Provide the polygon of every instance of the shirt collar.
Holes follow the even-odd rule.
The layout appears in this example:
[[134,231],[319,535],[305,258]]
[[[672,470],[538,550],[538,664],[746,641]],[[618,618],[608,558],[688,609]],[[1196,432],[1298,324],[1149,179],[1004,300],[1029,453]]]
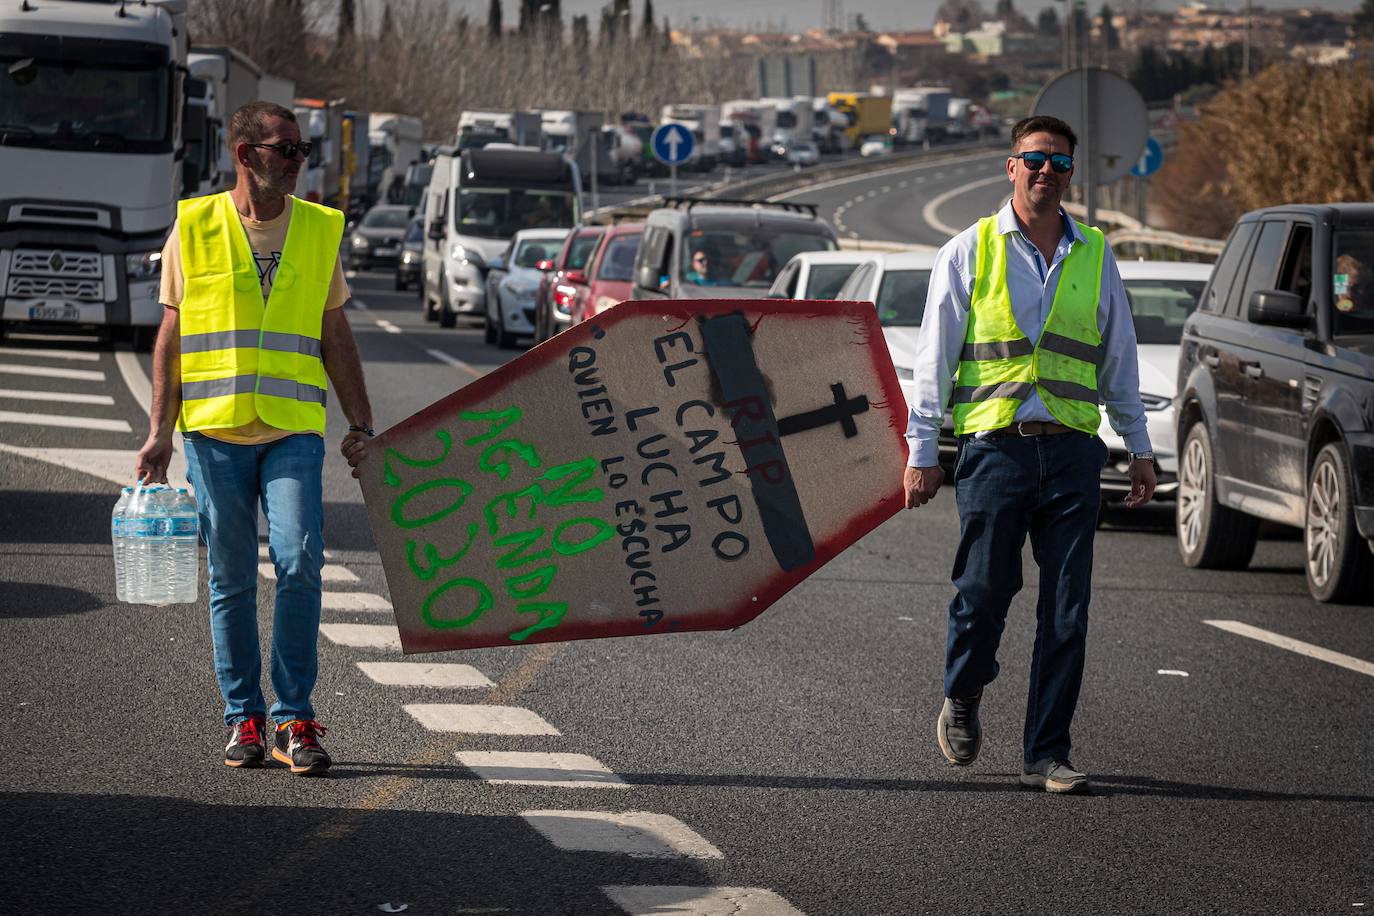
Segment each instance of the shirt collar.
[[[1012,232],[1021,232],[1020,225],[1016,217],[1010,200],[997,212],[997,232],[1002,235]],[[1065,228],[1064,235],[1072,242],[1081,242],[1086,243],[1086,239],[1083,235],[1077,223],[1069,217],[1065,210],[1061,206],[1059,213]]]

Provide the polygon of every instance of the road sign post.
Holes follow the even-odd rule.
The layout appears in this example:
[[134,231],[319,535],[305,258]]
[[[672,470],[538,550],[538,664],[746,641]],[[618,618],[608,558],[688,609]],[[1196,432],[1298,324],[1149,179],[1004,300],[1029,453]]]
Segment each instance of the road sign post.
[[674,123],[668,123],[658,127],[650,137],[651,149],[655,157],[670,168],[671,196],[677,196],[677,167],[689,160],[694,150],[695,140],[691,131],[682,125]]

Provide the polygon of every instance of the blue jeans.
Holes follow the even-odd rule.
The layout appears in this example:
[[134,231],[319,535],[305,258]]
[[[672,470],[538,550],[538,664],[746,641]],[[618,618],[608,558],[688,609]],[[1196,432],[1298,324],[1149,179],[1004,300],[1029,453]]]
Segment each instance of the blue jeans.
[[974,696],[999,673],[996,655],[1010,602],[1022,587],[1022,549],[1028,534],[1040,575],[1037,621],[1023,740],[1024,762],[1028,765],[1044,757],[1067,759],[1071,747],[1070,728],[1082,683],[1095,533],[1100,505],[1100,473],[1107,457],[1107,447],[1095,436],[1074,432],[1025,438],[1013,434],[987,439],[963,438],[954,474],[961,531],[952,577],[957,593],[949,607],[945,687],[946,697]]
[[267,713],[260,683],[262,665],[257,617],[258,507],[260,502],[268,523],[270,556],[277,576],[270,673],[276,700],[269,713],[276,722],[315,718],[311,697],[317,674],[317,645],[321,603],[323,439],[315,434],[295,434],[265,445],[234,445],[194,432],[183,435],[189,478],[197,497],[202,541],[207,545],[211,626],[217,679],[225,702],[224,723]]

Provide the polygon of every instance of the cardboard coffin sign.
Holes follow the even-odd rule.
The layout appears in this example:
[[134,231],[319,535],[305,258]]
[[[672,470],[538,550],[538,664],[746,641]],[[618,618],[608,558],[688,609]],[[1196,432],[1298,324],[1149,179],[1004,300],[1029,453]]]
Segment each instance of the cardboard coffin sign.
[[625,302],[563,333],[377,436],[361,466],[361,485],[388,583],[405,653],[577,639],[740,627],[813,572],[901,508],[907,410],[872,304],[760,300]]

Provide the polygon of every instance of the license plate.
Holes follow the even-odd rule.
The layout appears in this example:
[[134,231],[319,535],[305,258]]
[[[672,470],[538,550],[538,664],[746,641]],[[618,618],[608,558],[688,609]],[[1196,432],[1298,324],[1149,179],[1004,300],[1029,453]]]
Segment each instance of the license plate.
[[397,254],[397,248],[380,247],[376,249],[376,254],[389,256]]
[[45,321],[76,322],[80,320],[80,308],[69,306],[48,306],[32,306],[29,310],[30,320]]

